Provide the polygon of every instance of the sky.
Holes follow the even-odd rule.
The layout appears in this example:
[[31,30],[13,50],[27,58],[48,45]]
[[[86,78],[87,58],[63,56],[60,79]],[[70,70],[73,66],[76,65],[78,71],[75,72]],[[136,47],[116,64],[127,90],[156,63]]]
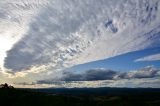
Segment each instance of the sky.
[[16,87],[30,88],[63,87],[71,88],[76,87],[147,87],[160,88],[160,17],[160,4],[159,0],[90,0],[23,0],[0,0],[0,83],[4,83],[6,82],[15,86]]

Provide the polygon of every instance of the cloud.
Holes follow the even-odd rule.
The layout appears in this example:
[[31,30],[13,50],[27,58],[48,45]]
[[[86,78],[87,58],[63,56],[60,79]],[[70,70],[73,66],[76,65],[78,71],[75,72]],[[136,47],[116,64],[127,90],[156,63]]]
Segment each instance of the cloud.
[[[41,84],[51,85],[52,86],[53,85],[58,86],[62,86],[72,83],[74,83],[74,81],[62,81],[48,80],[40,80],[36,82],[34,82],[35,86],[36,84],[43,85]],[[82,83],[84,82],[79,82],[79,84]]]
[[156,69],[152,67],[147,67],[136,71],[124,72],[119,72],[111,70],[101,69],[95,69],[89,70],[83,73],[78,74],[70,72],[64,72],[64,78],[63,76],[62,80],[69,81],[91,81],[95,80],[93,81],[100,80],[109,80],[124,79],[130,79],[139,78],[137,79],[144,78],[153,78],[157,76],[158,72],[160,72],[160,70],[158,69]]
[[13,84],[20,85],[25,85],[23,86],[30,85],[35,85],[35,83],[34,82],[30,83],[26,82],[18,82],[20,83],[15,83]]
[[138,71],[132,74],[129,73],[128,76],[132,78],[153,78],[159,76],[158,73],[159,71],[160,73],[160,69],[156,69],[152,67],[147,67],[142,69],[141,69]]
[[91,69],[93,70],[89,70],[83,73],[83,72],[79,74],[74,73],[70,72],[64,72],[64,78],[63,76],[62,80],[67,81],[88,81],[103,80],[112,80],[117,73],[116,71],[101,69]]
[[160,86],[159,87],[160,79],[159,81],[160,75],[160,70],[149,66],[142,69],[137,70],[128,72],[119,72],[111,70],[101,69],[93,69],[86,71],[82,73],[68,72],[62,73],[64,74],[61,78],[57,79],[47,79],[39,80],[32,82],[24,82],[14,83],[16,86],[21,87],[36,87],[45,88],[50,87],[61,88],[65,87],[67,88],[71,88],[78,87],[76,88],[91,87],[132,87],[148,87],[159,88]]
[[[15,72],[23,71],[33,67],[44,65],[49,65],[54,70],[61,69],[75,65],[97,60],[99,60],[120,54],[132,51],[146,48],[159,45],[159,37],[158,33],[160,27],[155,24],[159,19],[158,11],[154,9],[148,12],[140,12],[145,10],[136,6],[141,3],[145,9],[146,8],[145,3],[132,1],[136,5],[132,5],[132,2],[115,1],[109,2],[110,1],[99,0],[97,3],[97,0],[88,0],[84,2],[80,0],[76,1],[64,0],[55,0],[48,3],[44,3],[45,5],[37,5],[42,8],[36,9],[36,5],[29,4],[25,3],[23,7],[19,3],[18,8],[25,8],[27,10],[34,11],[30,18],[24,18],[30,20],[27,26],[28,30],[27,30],[22,38],[17,42],[13,46],[7,53],[4,64],[5,67]],[[155,7],[156,2],[152,3],[148,2],[151,7]],[[107,29],[105,24],[108,19],[112,20],[112,22],[107,22]],[[21,17],[17,18],[22,23]],[[155,26],[154,28],[149,24],[151,23]],[[15,7],[17,5],[11,5],[11,6]],[[112,31],[117,33],[109,33]],[[143,28],[143,31],[138,29]],[[133,15],[132,13],[138,13]],[[154,16],[157,16],[154,20]],[[21,11],[25,13],[22,9]],[[36,14],[32,16],[35,12]],[[142,22],[141,20],[146,20]],[[146,25],[144,27],[144,22]],[[36,4],[35,1],[33,4]],[[132,33],[129,32],[132,31]],[[116,34],[116,36],[113,35]]]
[[160,59],[160,54],[156,54],[148,56],[135,60],[135,62],[148,61],[159,61]]
[[0,2],[0,44],[1,42],[0,51],[0,67],[4,68],[3,66],[5,57],[7,56],[6,52],[11,49],[14,45],[15,44],[24,37],[25,34],[28,30],[29,23],[30,23],[35,15],[37,15],[39,9],[41,9],[41,7],[46,5],[47,4],[47,0],[36,0],[32,1],[20,0],[5,0]]
[[160,72],[160,70],[159,69],[155,69],[155,68],[149,66],[149,67],[144,68],[136,71],[132,71],[123,73],[120,73],[120,74],[116,76],[116,78],[125,79],[131,79],[138,78],[136,79],[147,78],[153,78],[159,76],[158,72]]
[[107,29],[112,30],[110,31],[114,33],[118,32],[118,30],[113,23],[112,20],[108,20],[105,24],[106,28],[109,28]]
[[[152,67],[146,67],[144,68],[139,70],[126,72],[119,72],[111,70],[103,69],[93,69],[80,73],[71,72],[67,71],[69,72],[64,72],[62,77],[58,80],[63,81],[89,81],[106,80],[115,80],[132,79],[138,79],[153,78],[160,77],[160,70]],[[58,79],[52,79],[50,80],[46,80],[38,81],[39,85],[40,83],[43,84],[53,84],[51,83],[55,81]]]
[[[14,71],[14,72],[19,71],[21,71],[27,68],[37,65],[42,65],[52,63],[55,68],[62,68],[65,61],[70,59],[79,53],[81,53],[81,49],[85,48],[90,40],[90,38],[86,36],[87,37],[83,37],[78,34],[79,28],[83,22],[84,24],[86,19],[87,20],[88,20],[90,16],[81,18],[83,15],[87,15],[86,13],[82,14],[82,16],[75,11],[70,11],[70,8],[75,8],[75,5],[65,4],[64,8],[60,9],[62,10],[56,9],[59,7],[54,6],[54,2],[52,2],[51,5],[47,5],[47,8],[44,8],[35,19],[30,25],[29,31],[25,34],[25,37],[20,40],[12,49],[7,52],[7,56],[5,60],[5,67],[10,69]],[[69,14],[74,17],[71,17],[65,18],[67,14]],[[59,2],[55,2],[58,4],[55,5],[60,5]],[[76,8],[80,9],[82,5]],[[60,12],[61,10],[63,13],[62,15]],[[66,11],[70,12],[66,14]],[[75,16],[72,15],[74,12]]]
[[[18,0],[3,0],[0,4],[0,38],[5,38],[5,40],[1,39],[8,47],[4,47],[1,41],[1,45],[6,49],[1,50],[3,55],[0,55],[0,65],[7,75],[1,80],[5,81],[10,80],[10,82],[16,82],[27,81],[32,82],[37,81],[37,83],[30,83],[29,85],[37,85],[45,84],[59,86],[75,86],[96,86],[114,86],[112,85],[118,86],[118,82],[122,83],[126,81],[125,86],[128,80],[139,79],[152,78],[156,77],[157,73],[155,70],[149,71],[121,72],[118,72],[114,70],[100,69],[94,69],[82,72],[83,73],[65,72],[61,71],[68,67],[89,62],[103,59],[119,55],[125,53],[138,50],[145,49],[152,47],[156,47],[160,45],[159,38],[160,38],[159,34],[160,30],[159,21],[160,16],[159,11],[154,7],[160,4],[158,0],[142,2],[141,0],[137,1],[132,1],[124,2],[127,0],[114,0],[110,1],[106,0],[87,0],[83,1],[79,0],[76,1],[72,0],[36,0],[32,1]],[[146,2],[152,10],[146,11]],[[21,85],[28,85],[25,83],[21,83]],[[59,85],[58,81],[63,81]]]
[[[49,83],[48,82],[46,83],[40,83],[36,84],[36,82],[34,86],[31,86],[29,87],[35,87],[35,86],[42,87],[47,87],[62,88],[76,88],[74,87],[79,88],[91,88],[89,87],[93,88],[106,87],[127,87],[132,88],[143,87],[148,88],[146,87],[158,88],[160,87],[159,82],[160,84],[160,80],[159,79],[151,78],[145,78],[141,79],[128,79],[112,80],[107,80],[91,81],[77,81],[61,82],[62,81],[57,82],[53,81]],[[22,85],[21,85],[22,87],[24,86]]]

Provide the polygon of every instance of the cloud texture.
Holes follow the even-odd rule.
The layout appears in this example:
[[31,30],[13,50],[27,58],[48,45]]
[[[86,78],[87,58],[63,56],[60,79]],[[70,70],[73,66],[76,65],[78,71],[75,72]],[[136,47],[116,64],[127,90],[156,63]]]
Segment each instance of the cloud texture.
[[[147,68],[140,69],[135,71],[123,72],[116,71],[104,69],[93,69],[85,71],[80,73],[67,71],[63,73],[62,79],[61,77],[59,80],[64,81],[89,81],[106,80],[114,80],[131,79],[138,79],[149,78],[153,78],[160,77],[160,70],[152,67],[145,67]],[[39,84],[40,82],[45,83],[50,83],[53,81],[53,83],[55,79],[51,80],[48,80],[49,81],[47,82],[47,80],[40,81],[39,80]]]
[[[125,2],[123,0],[118,2],[113,0],[112,2],[101,0],[100,1],[94,0],[81,1],[67,0],[55,0],[53,1],[48,1],[49,3],[45,4],[38,12],[36,16],[32,17],[28,30],[25,34],[7,53],[4,66],[14,72],[25,70],[34,66],[38,66],[45,65],[55,70],[87,62],[92,61],[103,59],[107,57],[113,56],[127,52],[141,49],[150,47],[154,47],[159,45],[159,37],[158,35],[160,27],[158,26],[157,21],[159,16],[158,8],[158,1],[152,2],[147,1],[143,3],[141,0],[133,2],[129,0]],[[31,3],[22,2],[22,4],[16,4],[24,6],[23,8],[38,8]],[[138,29],[143,26],[143,32]],[[149,4],[146,6],[145,4]],[[136,14],[129,14],[134,13]]]
[[135,60],[137,61],[135,62],[148,61],[159,61],[160,59],[160,54],[156,54],[148,56]]
[[67,68],[79,64],[100,60],[115,56],[129,52],[156,47],[160,47],[160,11],[159,7],[160,5],[159,0],[150,1],[150,0],[85,0],[86,1],[78,0],[33,0],[35,1],[27,0],[0,0],[0,41],[2,46],[0,46],[0,66],[3,71],[16,77],[19,76],[33,81],[49,79],[53,79],[67,81],[83,81],[106,80],[138,78],[151,78],[156,76],[157,72],[156,70],[146,71],[126,72],[122,73],[111,70],[97,69],[89,70],[85,72],[78,73],[68,72],[69,71],[63,72]]

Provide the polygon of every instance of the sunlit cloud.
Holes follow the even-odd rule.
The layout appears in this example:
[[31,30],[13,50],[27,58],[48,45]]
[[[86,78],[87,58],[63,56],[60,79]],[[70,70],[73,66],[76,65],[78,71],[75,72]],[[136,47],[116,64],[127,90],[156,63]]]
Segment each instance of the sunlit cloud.
[[[142,50],[160,47],[160,38],[159,34],[160,30],[159,22],[160,16],[158,7],[160,6],[159,0],[151,1],[146,1],[144,2],[140,0],[135,1],[127,0],[114,0],[110,1],[106,0],[87,0],[83,1],[79,0],[29,0],[1,0],[0,4],[0,73],[1,81],[13,83],[18,86],[25,85],[29,87],[47,87],[51,86],[58,87],[83,87],[87,86],[91,87],[106,86],[122,86],[120,85],[129,86],[134,85],[134,82],[139,84],[146,83],[143,79],[148,78],[147,82],[151,83],[155,81],[155,86],[158,81],[151,79],[159,76],[159,70],[157,67],[153,68],[156,63],[148,65],[153,65],[153,67],[140,70],[127,70],[127,72],[122,72],[110,68],[106,69],[102,67],[97,67],[97,69],[81,70],[77,73],[75,73],[67,69],[76,65],[83,64],[90,62],[111,58],[116,59],[114,57],[124,54],[130,53]],[[137,63],[144,61],[160,61],[160,54],[155,54],[144,57],[140,56],[134,61]],[[119,63],[128,62],[128,65],[133,62],[127,60],[125,56]],[[54,83],[57,81],[61,81],[61,83]],[[138,79],[143,81],[138,83]],[[128,85],[129,81],[131,81],[131,85]],[[150,87],[152,84],[149,84]]]

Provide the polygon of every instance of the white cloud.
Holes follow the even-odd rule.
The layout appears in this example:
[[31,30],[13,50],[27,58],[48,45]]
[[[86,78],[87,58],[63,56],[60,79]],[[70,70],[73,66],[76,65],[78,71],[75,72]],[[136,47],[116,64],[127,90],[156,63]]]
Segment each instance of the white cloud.
[[160,61],[160,54],[153,54],[155,55],[150,55],[139,59],[135,60],[135,62],[146,61]]
[[3,67],[4,63],[4,60],[7,56],[6,52],[12,48],[16,42],[20,40],[24,35],[27,31],[28,31],[30,22],[34,19],[33,17],[38,13],[38,9],[39,9],[46,4],[47,1],[45,0],[36,0],[27,2],[26,0],[1,0],[0,3],[0,67],[4,70],[6,69]]
[[[146,11],[147,6],[140,0],[136,1],[116,0],[109,1],[105,0],[87,0],[83,1],[79,0],[75,1],[69,0],[36,0],[32,1],[18,0],[8,0],[0,2],[2,12],[0,12],[2,21],[1,23],[6,23],[4,24],[0,24],[3,27],[1,32],[9,33],[8,36],[10,36],[14,31],[14,36],[19,36],[8,49],[3,52],[8,51],[5,59],[4,64],[5,68],[10,69],[14,73],[27,73],[29,68],[32,72],[32,68],[35,67],[48,66],[44,73],[37,71],[37,73],[42,73],[38,76],[43,76],[44,79],[52,76],[53,77],[61,76],[62,72],[58,71],[67,67],[88,62],[102,59],[132,51],[153,47],[156,47],[160,45],[159,40],[159,36],[158,34],[160,30],[159,22],[160,16],[159,12],[156,8],[158,0],[152,1],[148,1],[150,7],[149,11]],[[105,23],[112,19],[112,23],[106,28]]]
[[[153,12],[149,12],[151,11],[139,15],[141,16],[136,15],[137,18],[133,18],[131,12],[135,12],[127,9],[129,7],[124,7],[123,11],[118,9],[122,7],[120,6],[130,5],[132,6],[130,8],[138,8],[138,12],[144,11],[143,8],[135,7],[136,5],[131,5],[131,3],[135,4],[138,2],[126,2],[118,1],[116,7],[114,1],[110,2],[101,0],[97,2],[96,0],[89,0],[84,2],[78,1],[75,2],[71,1],[56,0],[49,3],[44,6],[30,23],[29,30],[21,40],[15,44],[13,48],[8,52],[5,63],[5,67],[9,68],[15,71],[19,71],[33,65],[38,65],[52,63],[56,65],[55,68],[61,68],[64,66],[73,66],[73,65],[102,59],[119,54],[152,46],[157,42],[156,40],[159,36],[155,34],[160,30],[157,26],[156,20],[158,20],[159,14],[154,8]],[[118,32],[114,34],[107,31],[105,24],[107,19],[112,19],[111,29],[117,28]],[[152,15],[156,15],[158,17],[156,19],[152,20]],[[151,7],[153,7],[157,4],[156,3],[151,3]],[[27,5],[35,7],[32,2]],[[145,20],[145,23],[143,22],[140,23],[138,20]],[[121,27],[125,22],[125,27],[121,29]],[[137,3],[143,5],[141,1]],[[152,40],[148,38],[152,36]],[[148,43],[142,43],[146,41]],[[141,30],[138,28],[141,27]],[[88,5],[88,1],[90,2]],[[144,33],[148,33],[147,35]],[[151,15],[148,17],[146,16]]]

